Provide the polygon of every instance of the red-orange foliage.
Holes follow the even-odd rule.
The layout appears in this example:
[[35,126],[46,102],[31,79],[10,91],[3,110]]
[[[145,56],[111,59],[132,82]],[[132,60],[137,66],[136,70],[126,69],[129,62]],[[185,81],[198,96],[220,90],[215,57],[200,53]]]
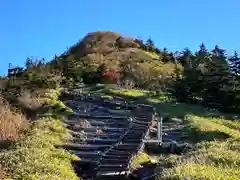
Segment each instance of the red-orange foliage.
[[105,71],[102,76],[104,80],[104,82],[109,83],[117,83],[120,77],[120,74],[115,72]]

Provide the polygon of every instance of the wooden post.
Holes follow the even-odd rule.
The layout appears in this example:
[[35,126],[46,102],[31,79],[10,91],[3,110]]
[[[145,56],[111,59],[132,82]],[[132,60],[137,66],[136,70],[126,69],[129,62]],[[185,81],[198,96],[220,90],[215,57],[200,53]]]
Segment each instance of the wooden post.
[[158,119],[157,124],[157,139],[159,140],[159,144],[162,144],[162,119],[161,115]]

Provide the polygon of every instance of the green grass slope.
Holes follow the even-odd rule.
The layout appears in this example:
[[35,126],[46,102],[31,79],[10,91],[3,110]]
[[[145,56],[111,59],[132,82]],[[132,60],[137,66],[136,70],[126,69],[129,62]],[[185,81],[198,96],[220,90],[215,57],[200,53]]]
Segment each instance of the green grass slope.
[[[157,174],[156,179],[188,179],[227,180],[227,179],[236,180],[240,179],[240,122],[229,120],[223,117],[212,117],[205,109],[200,106],[177,103],[166,94],[157,95],[149,91],[127,90],[113,90],[109,91],[105,91],[109,94],[124,96],[129,98],[134,97],[138,97],[138,101],[150,104],[156,107],[159,113],[165,116],[182,118],[184,123],[187,124],[186,128],[183,130],[188,138],[187,140],[194,145],[194,150],[189,151],[179,155],[165,154],[159,154],[159,163],[164,165],[155,173]],[[163,164],[169,164],[167,166]]]
[[46,98],[38,100],[46,103],[40,114],[42,117],[35,121],[29,122],[30,126],[22,136],[22,137],[15,142],[13,142],[11,146],[6,149],[0,149],[0,166],[2,171],[6,172],[4,179],[23,179],[36,180],[40,179],[45,180],[54,179],[58,180],[69,179],[75,180],[79,179],[75,173],[72,166],[71,161],[74,160],[79,159],[78,157],[71,154],[65,150],[55,148],[55,145],[59,144],[63,141],[66,141],[72,139],[66,127],[62,121],[61,118],[69,112],[72,111],[63,105],[65,104],[58,100],[59,91],[55,90],[49,90],[46,94]]

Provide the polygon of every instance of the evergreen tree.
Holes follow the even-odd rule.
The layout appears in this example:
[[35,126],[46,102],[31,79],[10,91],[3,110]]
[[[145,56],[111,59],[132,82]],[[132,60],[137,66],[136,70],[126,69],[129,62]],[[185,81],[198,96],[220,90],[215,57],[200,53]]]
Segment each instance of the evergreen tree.
[[232,79],[233,89],[232,108],[234,111],[238,111],[240,107],[240,58],[237,52],[235,51],[233,56],[229,57],[228,62],[229,60],[229,67],[232,74],[233,72],[233,81]]
[[199,50],[195,53],[196,58],[196,62],[195,66],[199,66],[201,64],[207,64],[210,59],[210,54],[207,49],[205,45],[203,43],[199,46]]
[[233,72],[235,76],[236,76],[240,75],[240,58],[237,52],[235,51],[233,56],[228,59],[229,63],[229,65],[231,72]]
[[181,63],[184,68],[182,77],[177,79],[176,83],[173,89],[175,89],[174,92],[175,97],[180,101],[185,102],[193,102],[196,93],[198,89],[197,87],[198,83],[196,82],[197,78],[196,76],[197,76],[196,72],[193,68],[193,62],[195,61],[195,57],[192,53],[187,47],[177,58],[177,61]]
[[145,44],[146,47],[148,51],[155,52],[155,50],[156,48],[154,43],[152,39],[150,38],[148,38]]
[[205,105],[209,105],[214,108],[221,108],[226,105],[229,104],[228,96],[230,95],[232,88],[232,79],[229,70],[227,62],[227,58],[225,54],[225,50],[222,49],[217,46],[216,45],[214,49],[212,52],[210,61],[208,61],[207,67],[207,71],[204,75],[204,101]]
[[140,48],[145,50],[145,45],[142,39],[138,38],[136,38],[135,41],[138,45],[139,43]]
[[27,57],[25,64],[26,68],[28,69],[32,67],[33,67],[33,60],[31,58]]
[[161,53],[160,57],[163,62],[166,63],[171,61],[167,48],[164,48],[162,52]]

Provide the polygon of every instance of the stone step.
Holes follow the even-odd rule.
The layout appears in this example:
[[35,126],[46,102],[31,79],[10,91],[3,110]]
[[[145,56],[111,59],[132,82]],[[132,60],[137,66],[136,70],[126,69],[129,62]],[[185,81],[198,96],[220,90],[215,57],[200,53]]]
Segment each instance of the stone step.
[[126,164],[100,164],[99,166],[98,164],[97,171],[97,172],[102,171],[123,171],[127,169],[128,165]]
[[91,125],[91,127],[98,128],[104,128],[102,129],[109,128],[124,128],[128,127],[128,123],[123,124],[119,123],[118,125],[118,123],[114,123],[102,124],[94,124],[90,123]]
[[128,179],[126,175],[100,175],[102,176],[98,176],[94,179],[97,180],[128,180]]
[[116,155],[114,154],[123,155],[129,155],[132,153],[125,151],[120,150],[112,149],[105,155]]
[[83,133],[87,136],[92,136],[96,135],[100,137],[101,136],[119,136],[119,137],[123,134],[125,133],[123,132],[112,132],[101,134],[97,134],[93,132],[85,132]]
[[128,172],[129,171],[125,168],[118,168],[120,169],[110,170],[99,170],[97,173],[97,174],[96,178],[93,179],[100,180],[124,180],[126,179],[126,175]]
[[111,159],[107,158],[107,159],[104,158],[102,159],[101,160],[100,168],[101,167],[104,165],[113,165],[122,164],[120,165],[124,164],[128,164],[128,158],[115,159]]
[[111,147],[111,145],[89,145],[75,144],[65,143],[67,144],[62,144],[55,146],[57,147],[69,150],[73,150],[86,151],[93,151],[100,150],[104,150]]
[[131,130],[125,134],[127,135],[125,136],[139,136],[143,134],[144,134],[145,130]]
[[131,121],[134,123],[138,124],[147,125],[145,126],[149,125],[150,122],[146,119],[141,120],[137,118],[136,118]]
[[129,135],[131,134],[127,135],[122,138],[122,142],[124,143],[128,141],[132,141],[130,142],[134,141],[138,142],[141,141],[141,140],[143,136],[142,134],[138,135]]
[[74,164],[77,166],[83,166],[87,164],[93,164],[91,165],[95,166],[100,162],[95,160],[89,159],[80,159],[82,160],[73,161],[73,165]]
[[99,154],[94,154],[80,153],[72,153],[81,158],[81,160],[84,159],[100,159],[101,157],[101,155]]
[[140,139],[141,137],[144,133],[138,132],[140,133],[128,133],[123,137],[126,138],[133,138]]
[[109,154],[111,153],[107,154],[103,156],[102,157],[102,158],[107,159],[119,159],[123,158],[126,159],[131,157],[130,154],[123,154],[125,155],[121,154],[120,155],[116,153]]
[[113,119],[119,121],[124,121],[128,120],[128,117],[127,116],[123,116],[117,115],[112,114],[111,117]]
[[101,130],[107,133],[116,132],[123,132],[127,130],[127,128],[123,128],[119,127],[121,128],[115,127],[117,128],[112,127],[114,128],[108,127],[99,128],[101,127],[97,128],[98,127],[88,127],[84,128],[80,127],[74,127],[68,126],[68,128],[74,131],[78,131],[76,130],[87,132],[96,132],[97,129]]
[[[115,123],[115,122],[111,120],[107,120],[103,121],[104,120],[99,121],[90,119],[87,119],[87,123],[88,122],[92,125],[105,125]],[[80,124],[85,121],[82,119],[78,119],[80,120],[68,120],[63,122],[68,125],[73,125]]]
[[85,162],[91,162],[89,161],[98,162],[100,161],[100,156],[95,156],[93,157],[85,155],[86,156],[77,156],[80,157],[81,160]]
[[106,134],[99,134],[93,133],[95,134],[90,134],[86,135],[88,139],[89,138],[96,138],[94,137],[101,139],[119,139],[119,137],[123,135],[123,133],[115,134],[113,133],[111,134],[112,133],[108,134],[104,133]]
[[95,145],[105,144],[103,145],[107,144],[111,145],[112,144],[117,143],[118,139],[88,139],[84,141],[88,144],[97,144]]
[[123,141],[125,143],[139,143],[140,144],[142,140],[140,139],[132,138],[134,139],[127,138],[123,138],[122,142]]
[[183,132],[179,131],[168,131],[163,133],[166,135],[174,135],[179,136],[183,134]]
[[130,129],[130,132],[135,133],[133,132],[138,132],[138,133],[142,132],[147,131],[148,127],[144,127],[134,126]]
[[125,120],[121,121],[113,119],[109,119],[111,120],[106,120],[102,121],[104,120],[99,121],[93,120],[89,121],[92,125],[105,124],[106,125],[110,124],[110,125],[114,123],[121,124],[128,124],[130,123],[126,120],[125,122]]
[[72,153],[78,155],[100,155],[101,151],[90,151],[92,152],[84,151],[69,151]]
[[110,132],[124,132],[128,129],[126,128],[114,128],[109,127],[101,129],[105,132],[109,133]]
[[121,147],[115,147],[112,149],[117,150],[125,151],[132,152],[137,151],[135,150],[139,147],[137,146],[133,146],[123,147],[119,146]]

